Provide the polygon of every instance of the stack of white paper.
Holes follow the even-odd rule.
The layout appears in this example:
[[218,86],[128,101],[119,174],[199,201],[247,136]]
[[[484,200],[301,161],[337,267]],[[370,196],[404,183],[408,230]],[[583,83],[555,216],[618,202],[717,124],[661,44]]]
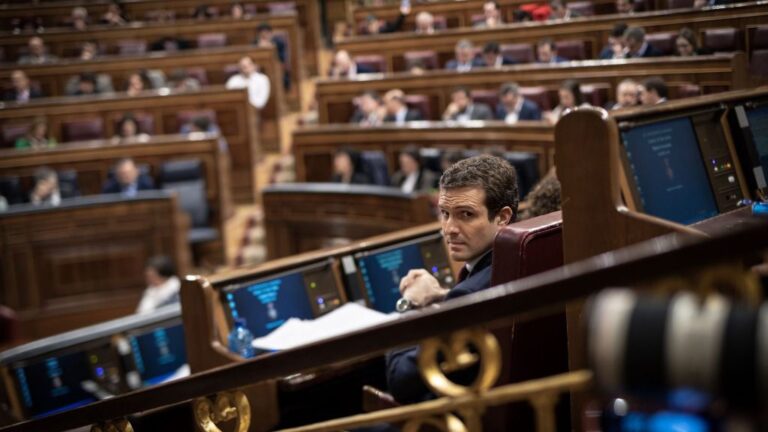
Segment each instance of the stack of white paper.
[[290,349],[303,345],[381,324],[396,319],[400,314],[394,313],[388,315],[365,307],[355,303],[347,303],[339,308],[314,320],[303,320],[295,318],[289,319],[281,326],[268,335],[254,340],[253,344],[254,348],[273,351]]

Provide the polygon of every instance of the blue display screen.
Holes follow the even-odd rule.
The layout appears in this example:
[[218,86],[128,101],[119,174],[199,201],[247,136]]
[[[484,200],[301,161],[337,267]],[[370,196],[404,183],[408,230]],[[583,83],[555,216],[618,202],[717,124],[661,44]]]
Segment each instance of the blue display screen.
[[91,394],[82,389],[81,382],[91,379],[91,373],[85,352],[76,352],[69,354],[47,358],[38,362],[19,367],[14,370],[19,386],[21,401],[31,417],[36,418],[56,413],[87,404],[96,400]]
[[716,215],[718,211],[691,120],[687,118],[680,118],[638,127],[622,132],[622,138],[626,151],[630,173],[634,178],[642,208],[648,214],[683,224],[691,224]]
[[247,326],[255,337],[265,336],[283,324],[290,318],[313,319],[313,314],[302,274],[299,272],[259,282],[227,292],[225,297],[232,319],[245,318]]
[[747,114],[751,132],[765,177],[768,178],[768,105],[748,111]]
[[409,245],[357,257],[357,261],[371,308],[385,313],[394,312],[396,303],[400,296],[399,287],[400,281],[411,269],[424,268],[424,264],[419,245],[416,243]]
[[129,337],[136,368],[140,375],[145,386],[156,384],[165,380],[176,372],[182,365],[186,364],[186,354],[184,330],[182,323],[172,326],[159,328]]

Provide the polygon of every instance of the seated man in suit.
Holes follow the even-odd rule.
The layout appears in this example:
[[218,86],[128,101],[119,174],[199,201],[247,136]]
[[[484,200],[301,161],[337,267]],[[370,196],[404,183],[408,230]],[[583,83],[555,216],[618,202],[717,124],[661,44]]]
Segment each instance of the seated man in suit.
[[496,28],[504,24],[500,6],[497,1],[486,1],[483,5],[483,11],[484,19],[474,25],[474,28],[481,29],[492,28]]
[[119,193],[123,196],[128,198],[137,196],[138,191],[155,189],[154,181],[150,176],[141,173],[132,158],[124,158],[117,161],[114,168],[114,176],[108,179],[102,189],[102,193],[106,194],[115,193]]
[[378,93],[372,90],[368,90],[356,98],[354,102],[356,109],[351,118],[350,117],[350,122],[364,126],[377,126],[381,124],[384,118],[385,109],[382,107],[381,98]]
[[625,54],[624,49],[624,33],[628,26],[622,22],[619,23],[615,24],[608,38],[608,44],[604,46],[599,55],[599,59],[604,60],[624,58]]
[[422,120],[422,115],[418,110],[412,109],[407,106],[404,100],[405,95],[403,91],[399,89],[394,89],[387,92],[384,96],[384,105],[386,114],[383,120],[386,123],[394,123],[398,125],[401,125],[407,122]]
[[333,78],[355,78],[358,74],[373,73],[374,70],[364,65],[359,65],[354,61],[346,50],[339,50],[334,56],[333,62],[330,69],[329,75]]
[[14,70],[11,74],[12,88],[5,93],[4,100],[20,103],[25,103],[34,98],[39,98],[43,96],[39,90],[32,87],[29,79],[25,72],[21,70]]
[[541,110],[535,102],[525,99],[520,93],[518,84],[513,82],[502,85],[499,94],[499,103],[496,108],[496,118],[510,124],[516,123],[520,120],[542,120]]
[[34,175],[35,183],[33,189],[30,194],[29,199],[30,203],[37,206],[42,205],[58,206],[61,202],[62,197],[60,191],[57,172],[48,167],[44,166],[35,170]]
[[409,146],[400,151],[399,156],[399,170],[392,175],[392,185],[398,187],[405,193],[420,192],[429,192],[436,188],[437,184],[437,175],[432,171],[423,167],[421,162],[421,158],[418,147],[413,146]]
[[[412,270],[402,279],[399,287],[405,303],[411,308],[423,308],[440,302],[490,288],[493,240],[499,230],[516,219],[518,203],[518,190],[515,170],[505,160],[491,155],[482,155],[460,161],[451,166],[441,177],[438,206],[441,214],[442,231],[451,259],[465,263],[459,276],[457,284],[451,289],[441,287],[436,279],[425,269]],[[387,355],[387,378],[389,391],[399,403],[412,403],[422,401],[433,397],[422,380],[417,362],[418,347],[390,351]],[[461,370],[455,378],[462,382]]]
[[488,105],[481,103],[473,103],[469,90],[465,87],[456,87],[451,93],[451,102],[444,112],[442,118],[446,121],[490,120],[494,119],[492,112]]
[[290,74],[285,66],[287,61],[287,48],[284,40],[274,35],[273,30],[270,24],[266,22],[263,22],[257,26],[257,36],[254,44],[260,47],[264,47],[269,48],[274,47],[280,62],[283,67],[283,83],[285,89],[289,89],[291,84],[290,79]]
[[661,56],[664,54],[645,40],[645,30],[641,27],[630,27],[624,32],[624,37],[626,54],[626,58],[635,58],[656,57]]
[[557,55],[557,49],[554,41],[548,37],[537,42],[537,63],[542,63],[546,64],[567,62],[568,60],[564,58]]
[[610,110],[614,110],[628,107],[637,106],[639,103],[639,97],[640,93],[639,84],[635,81],[631,79],[624,79],[616,87],[616,103],[610,103],[606,108]]
[[496,42],[489,42],[483,47],[482,58],[482,62],[483,66],[498,69],[505,65],[511,65],[516,63],[515,61],[502,55],[499,44]]
[[668,99],[668,87],[665,82],[661,77],[656,76],[645,79],[639,87],[640,99],[642,105],[646,106],[650,106],[666,102]]
[[458,72],[468,72],[473,68],[482,66],[482,62],[478,59],[475,58],[474,45],[469,39],[460,39],[455,46],[455,59],[451,60],[446,64],[445,69],[450,70],[454,70]]

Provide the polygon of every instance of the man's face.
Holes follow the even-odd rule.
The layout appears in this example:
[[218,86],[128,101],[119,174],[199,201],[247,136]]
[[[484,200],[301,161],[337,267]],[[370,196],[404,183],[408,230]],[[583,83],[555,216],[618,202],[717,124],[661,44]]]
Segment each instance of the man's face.
[[628,0],[616,0],[615,4],[617,12],[618,13],[628,13],[632,11],[632,7],[630,1]]
[[570,90],[562,88],[558,90],[559,101],[560,105],[566,108],[575,108],[575,98],[573,94]]
[[493,20],[498,19],[499,15],[499,12],[497,8],[496,10],[495,4],[492,2],[486,2],[483,7],[484,13],[486,20]]
[[78,89],[81,95],[82,94],[87,95],[91,94],[95,94],[95,86],[93,82],[88,80],[81,80],[78,84]]
[[506,92],[508,93],[502,95],[501,98],[502,103],[507,107],[513,107],[517,104],[517,100],[518,96],[514,93],[512,92]]
[[241,73],[246,76],[250,76],[251,74],[255,72],[255,65],[249,57],[244,57],[239,62],[239,69]]
[[679,56],[692,56],[696,53],[693,46],[685,37],[678,37],[676,40],[676,46],[677,52]]
[[634,54],[638,52],[640,49],[642,45],[642,41],[629,37],[631,38],[626,38],[625,41],[626,46],[630,52]]
[[553,53],[550,45],[545,43],[546,44],[541,44],[537,46],[537,53],[539,62],[545,63],[549,63],[552,59]]
[[387,113],[393,115],[397,113],[401,108],[402,107],[401,103],[397,98],[393,97],[388,97],[390,98],[386,98],[384,102]]
[[430,16],[419,14],[416,19],[416,24],[417,32],[424,33],[429,33],[433,31],[433,20]]
[[457,60],[461,63],[468,63],[472,60],[473,56],[473,50],[468,47],[458,47],[455,51],[456,56]]
[[153,268],[149,267],[145,269],[145,281],[148,287],[157,287],[161,285],[165,282],[165,278],[164,278]]
[[137,179],[139,175],[138,169],[134,163],[130,162],[124,162],[117,167],[116,172],[116,176],[119,183],[123,185],[128,185],[134,183]]
[[13,87],[18,91],[23,91],[28,89],[29,85],[29,81],[27,77],[24,72],[20,71],[14,71],[12,75],[12,79]]
[[620,85],[617,91],[617,100],[620,105],[625,106],[632,106],[637,105],[638,99],[638,90],[636,84],[630,84],[626,83]]
[[488,53],[483,53],[483,59],[486,65],[489,66],[493,66],[495,65],[497,60],[498,54],[493,52],[486,52]]
[[363,112],[367,114],[373,113],[378,107],[378,103],[374,98],[369,95],[363,95],[360,100],[360,107]]
[[42,56],[44,53],[44,45],[42,39],[38,37],[34,37],[29,40],[28,46],[30,53],[36,56]]
[[399,155],[399,163],[401,171],[405,174],[409,175],[418,171],[419,169],[419,165],[417,161],[413,159],[411,155],[403,153]]
[[368,34],[379,34],[382,24],[380,20],[374,19],[370,19],[367,23],[366,27]]
[[642,105],[654,105],[658,102],[659,98],[655,91],[646,89],[644,86],[640,86],[640,98]]
[[468,107],[470,101],[468,97],[465,92],[461,91],[457,91],[452,94],[452,102],[462,111]]
[[499,218],[495,217],[489,220],[488,211],[485,205],[485,191],[480,187],[461,187],[463,188],[444,189],[440,190],[438,205],[441,215],[441,221],[444,238],[450,256],[453,260],[466,262],[477,258],[491,248],[496,234],[502,226],[499,222]]

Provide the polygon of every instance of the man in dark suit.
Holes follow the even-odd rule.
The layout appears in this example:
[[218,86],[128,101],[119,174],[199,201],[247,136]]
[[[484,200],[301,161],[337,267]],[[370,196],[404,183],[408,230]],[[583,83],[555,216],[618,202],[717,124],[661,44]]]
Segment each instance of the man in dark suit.
[[498,69],[505,65],[511,65],[516,63],[515,61],[502,55],[501,53],[499,44],[495,42],[489,42],[483,47],[482,60],[483,66]]
[[499,103],[496,108],[496,119],[503,120],[509,124],[514,124],[521,120],[541,120],[542,116],[541,111],[536,103],[526,99],[520,94],[518,83],[506,83],[501,88],[499,94]]
[[[441,178],[438,206],[441,214],[442,232],[451,258],[456,261],[464,262],[457,284],[452,288],[441,287],[436,279],[425,269],[412,270],[402,279],[399,288],[403,299],[397,304],[416,309],[421,308],[490,288],[493,241],[498,231],[516,219],[518,203],[518,188],[514,169],[503,159],[488,155],[482,155],[460,161],[448,168]],[[387,378],[389,390],[398,402],[405,403],[419,402],[433,397],[422,380],[417,363],[418,347],[390,351],[387,355]],[[461,382],[463,377],[460,372],[456,378]]]
[[546,38],[541,40],[537,44],[537,62],[546,64],[553,63],[558,63],[567,62],[568,59],[561,57],[557,54],[557,48],[555,43],[551,38]]
[[339,50],[334,56],[333,62],[330,69],[329,75],[333,78],[354,78],[359,74],[372,73],[376,72],[371,68],[362,64],[358,65],[346,50]]
[[119,160],[115,165],[113,177],[108,179],[102,189],[102,193],[108,194],[111,193],[119,193],[123,196],[128,198],[136,196],[139,191],[155,189],[154,181],[147,174],[141,174],[134,161],[130,158],[125,158]]
[[641,58],[662,56],[664,54],[645,40],[645,30],[641,27],[629,27],[625,32],[624,36],[626,53],[626,58]]
[[422,115],[418,110],[410,109],[406,104],[404,99],[405,95],[403,91],[399,89],[394,89],[387,92],[384,96],[384,105],[386,114],[383,120],[386,123],[394,123],[398,125],[406,124],[406,122],[422,120]]
[[458,72],[467,72],[475,68],[483,66],[482,60],[475,58],[474,46],[470,40],[466,39],[460,39],[455,46],[455,59],[451,60],[446,64],[445,69],[450,70],[454,70]]
[[14,70],[11,75],[12,87],[4,96],[4,100],[20,103],[25,103],[32,99],[43,97],[40,91],[32,87],[29,79],[25,72],[21,70]]
[[398,158],[400,169],[393,174],[391,181],[392,185],[400,188],[402,192],[408,193],[419,192],[424,192],[428,193],[434,190],[437,186],[437,174],[423,166],[418,148],[414,146],[409,146],[400,151]]
[[480,120],[493,120],[493,114],[489,106],[482,103],[474,103],[471,98],[469,90],[464,87],[457,87],[452,91],[451,96],[452,101],[443,113],[443,120],[457,121]]
[[273,30],[270,24],[266,22],[263,22],[257,26],[257,37],[255,41],[256,46],[269,48],[274,47],[283,70],[283,83],[285,89],[289,89],[291,84],[290,79],[290,75],[287,68],[287,48],[284,40],[274,35]]

